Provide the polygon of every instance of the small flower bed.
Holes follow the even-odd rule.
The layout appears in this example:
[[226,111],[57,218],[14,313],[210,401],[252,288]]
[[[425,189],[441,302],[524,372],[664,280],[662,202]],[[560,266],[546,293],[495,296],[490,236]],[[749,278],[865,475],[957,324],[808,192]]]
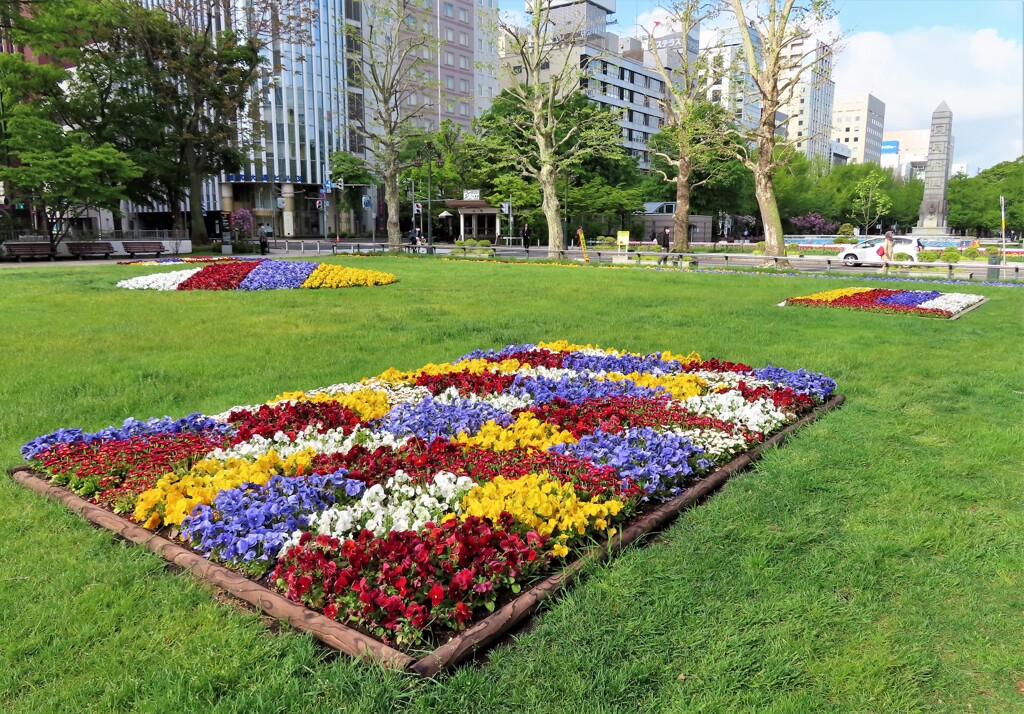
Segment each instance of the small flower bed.
[[[317,611],[404,647],[423,646],[463,629],[536,580],[593,547],[599,547],[645,511],[669,499],[832,397],[836,382],[820,374],[667,353],[637,354],[558,342],[474,352],[455,361],[406,372],[391,370],[359,383],[282,394],[261,405],[235,407],[215,416],[134,420],[95,433],[65,428],[26,443],[22,455],[41,473],[98,504],[178,540],[204,556],[254,578]],[[263,269],[269,281],[286,274],[260,264],[218,264],[217,276],[242,283]],[[328,284],[337,273],[331,265],[319,279]]]
[[942,293],[935,291],[926,291],[866,288],[862,287],[853,287],[820,292],[805,296],[790,298],[785,301],[784,305],[795,305],[815,307],[827,307],[878,312],[909,314],[928,317],[950,318],[983,301],[984,296],[972,294]]
[[385,285],[398,281],[394,275],[379,271],[351,268],[323,263],[281,261],[265,259],[208,262],[204,267],[137,277],[120,281],[116,285],[124,289],[171,290],[261,290],[335,288]]

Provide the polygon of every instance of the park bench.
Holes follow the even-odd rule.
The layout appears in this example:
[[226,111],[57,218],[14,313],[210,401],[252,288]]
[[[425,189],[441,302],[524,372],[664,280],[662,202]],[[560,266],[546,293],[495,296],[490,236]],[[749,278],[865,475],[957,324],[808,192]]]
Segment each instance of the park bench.
[[51,260],[55,259],[53,246],[49,243],[29,243],[7,242],[4,245],[7,257],[15,258],[19,263],[23,257],[45,257]]
[[123,243],[123,250],[134,258],[136,254],[143,254],[154,253],[158,259],[162,253],[167,251],[162,242],[156,241],[127,241]]
[[77,256],[80,260],[85,256],[102,256],[105,260],[115,251],[111,243],[103,241],[88,241],[86,242],[71,242],[67,243],[68,249],[72,256]]

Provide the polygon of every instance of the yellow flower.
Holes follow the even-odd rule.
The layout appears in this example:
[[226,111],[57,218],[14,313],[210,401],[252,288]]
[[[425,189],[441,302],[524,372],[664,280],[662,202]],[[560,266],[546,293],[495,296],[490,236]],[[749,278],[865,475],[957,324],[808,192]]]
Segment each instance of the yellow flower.
[[810,300],[821,302],[831,302],[837,299],[848,296],[870,291],[870,288],[856,287],[851,287],[847,288],[842,288],[819,292],[806,296],[795,297],[790,299]]
[[344,266],[321,263],[312,272],[301,287],[306,289],[325,288],[337,288],[357,286],[369,286],[384,285],[396,282],[398,278],[391,274],[378,271],[342,267]]
[[230,457],[223,461],[215,459],[205,459],[198,462],[186,474],[169,473],[160,478],[153,488],[142,493],[137,500],[134,515],[135,521],[153,530],[161,525],[179,525],[197,505],[210,505],[220,491],[238,487],[247,482],[259,485],[265,484],[273,476],[279,474],[293,476],[308,472],[315,453],[313,449],[306,449],[283,459],[273,450],[251,462],[239,457]]
[[590,532],[608,531],[611,520],[622,510],[622,503],[616,500],[601,501],[595,500],[581,501],[571,483],[564,484],[552,478],[548,472],[540,472],[509,480],[500,476],[487,483],[476,486],[464,496],[462,518],[475,516],[496,521],[502,512],[508,512],[514,520],[530,530],[535,530],[542,535],[551,535],[550,552],[557,557],[564,557],[568,552],[566,545],[571,539],[585,536]]
[[475,435],[470,436],[465,432],[459,432],[454,441],[461,444],[476,446],[495,451],[508,451],[518,448],[535,448],[539,450],[545,450],[554,445],[561,443],[574,443],[578,440],[569,432],[556,425],[540,421],[532,412],[525,411],[519,414],[515,423],[507,427],[502,427],[492,420],[485,423]]
[[643,387],[663,387],[675,400],[683,400],[706,393],[707,382],[696,375],[690,374],[678,374],[656,375],[648,373],[640,373],[634,372],[629,374],[609,373],[603,379],[610,381],[620,381],[627,379]]

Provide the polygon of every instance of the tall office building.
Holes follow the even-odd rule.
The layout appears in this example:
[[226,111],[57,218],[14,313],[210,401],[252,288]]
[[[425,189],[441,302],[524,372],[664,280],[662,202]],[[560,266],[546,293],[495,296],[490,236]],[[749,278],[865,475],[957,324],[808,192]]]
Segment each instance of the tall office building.
[[[311,39],[307,44],[272,43],[264,53],[267,66],[273,68],[256,87],[258,116],[254,124],[238,126],[242,141],[253,146],[240,170],[205,181],[202,198],[212,233],[227,229],[228,214],[242,207],[252,211],[257,225],[270,225],[277,236],[320,235],[331,231],[368,231],[377,209],[367,208],[351,213],[338,210],[336,188],[327,188],[330,154],[344,150],[369,161],[365,135],[358,129],[367,119],[370,94],[356,83],[361,64],[373,62],[358,39],[366,11],[362,0],[318,0],[319,15],[306,28]],[[439,40],[439,51],[428,53],[435,86],[425,86],[412,100],[430,104],[420,119],[423,130],[432,130],[447,118],[468,128],[474,116],[486,108],[497,93],[496,52],[493,30],[498,0],[432,0],[432,28]],[[134,206],[139,227],[147,227],[158,217],[145,209]],[[244,5],[243,0],[232,0],[236,10]],[[162,0],[149,0],[150,6],[158,6]]]
[[800,80],[783,100],[780,110],[788,116],[787,133],[789,139],[794,142],[795,147],[809,159],[818,159],[827,165],[832,163],[832,116],[834,96],[834,83],[831,78],[832,62],[831,54],[826,52],[826,45],[810,37],[787,46],[785,53],[795,62],[805,55],[815,57],[813,64],[803,72]]
[[832,117],[832,138],[848,147],[850,151],[849,163],[869,163],[881,164],[882,137],[884,131],[885,103],[869,93],[837,97],[834,103]]
[[[761,116],[761,108],[760,99],[749,73],[749,68],[738,28],[724,28],[708,38],[714,43],[706,47],[714,72],[713,82],[707,98],[717,104],[722,104],[733,117],[737,124],[750,131],[758,126]],[[761,37],[757,31],[752,29],[751,38],[756,54],[760,57]]]

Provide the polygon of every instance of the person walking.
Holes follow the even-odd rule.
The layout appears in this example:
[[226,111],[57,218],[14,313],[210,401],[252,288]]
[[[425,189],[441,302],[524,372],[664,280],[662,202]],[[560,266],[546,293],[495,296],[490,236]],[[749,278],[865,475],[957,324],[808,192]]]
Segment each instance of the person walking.
[[662,249],[663,253],[657,262],[657,265],[661,265],[666,264],[669,256],[669,251],[671,244],[671,232],[669,227],[665,227],[663,232],[658,237],[658,243]]
[[524,247],[530,247],[531,230],[528,223],[524,223],[522,231],[522,235],[523,243]]
[[883,245],[881,246],[882,252],[883,265],[879,272],[883,274],[888,274],[889,270],[889,264],[893,259],[893,234],[891,230],[885,233]]

